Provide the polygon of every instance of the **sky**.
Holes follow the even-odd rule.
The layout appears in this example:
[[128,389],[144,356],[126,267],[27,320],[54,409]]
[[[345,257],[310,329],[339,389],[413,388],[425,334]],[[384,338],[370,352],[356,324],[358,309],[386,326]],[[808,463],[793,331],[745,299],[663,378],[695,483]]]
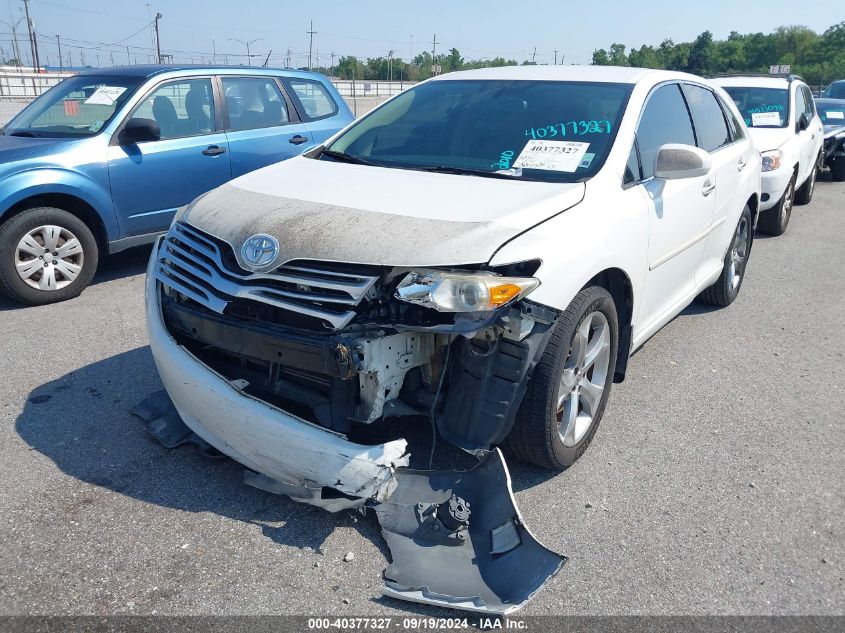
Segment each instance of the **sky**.
[[[522,61],[536,56],[537,63],[552,63],[562,55],[565,63],[589,63],[593,50],[618,42],[637,47],[645,43],[657,45],[663,40],[690,41],[707,29],[719,40],[733,31],[767,33],[782,25],[801,24],[819,32],[845,19],[845,10],[840,0],[771,0],[759,1],[713,0],[690,2],[663,0],[632,2],[605,0],[601,2],[466,0],[447,2],[387,2],[379,0],[299,2],[274,0],[29,0],[30,14],[39,37],[41,64],[58,65],[56,34],[61,36],[64,64],[70,52],[74,66],[79,64],[82,53],[88,65],[104,65],[148,62],[155,51],[150,21],[159,11],[162,52],[174,54],[174,62],[209,63],[216,48],[218,62],[247,63],[245,42],[255,40],[250,46],[253,64],[260,65],[269,53],[269,65],[284,65],[289,48],[292,66],[307,65],[310,25],[313,20],[313,55],[326,67],[332,56],[353,55],[361,58],[383,56],[393,49],[395,57],[407,60],[424,49],[430,51],[436,33],[438,53],[456,47],[466,59],[501,57]],[[0,6],[0,46],[8,53],[12,46],[11,24],[18,23],[18,39],[24,60],[30,60],[22,0],[2,0],[8,7]]]

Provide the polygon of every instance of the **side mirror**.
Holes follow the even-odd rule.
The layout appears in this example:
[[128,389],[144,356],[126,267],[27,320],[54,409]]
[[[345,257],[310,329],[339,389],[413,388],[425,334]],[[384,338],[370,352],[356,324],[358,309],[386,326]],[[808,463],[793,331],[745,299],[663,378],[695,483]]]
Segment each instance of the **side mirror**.
[[810,122],[810,118],[805,111],[805,113],[802,113],[798,120],[797,126],[799,132],[805,130],[809,127]]
[[665,144],[659,147],[655,160],[654,173],[655,178],[670,179],[676,179],[693,178],[706,175],[711,171],[712,160],[709,153],[699,148],[683,144]]
[[158,123],[152,119],[140,118],[132,118],[126,124],[120,134],[119,141],[122,144],[132,144],[140,142],[155,141],[160,140],[161,136],[160,127]]

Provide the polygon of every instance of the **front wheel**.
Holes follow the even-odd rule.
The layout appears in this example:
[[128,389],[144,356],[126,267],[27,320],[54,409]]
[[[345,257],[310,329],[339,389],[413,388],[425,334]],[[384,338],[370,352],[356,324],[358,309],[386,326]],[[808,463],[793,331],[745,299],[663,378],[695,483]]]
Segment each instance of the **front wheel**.
[[780,200],[774,207],[760,212],[757,225],[757,229],[763,233],[774,236],[780,236],[786,231],[791,215],[795,194],[795,184],[796,178],[794,174],[786,188]]
[[699,300],[707,304],[721,306],[728,306],[736,299],[743,281],[752,243],[752,219],[750,207],[746,206],[743,210],[724,260],[722,273],[716,282],[711,286],[705,289],[699,296]]
[[0,291],[18,302],[30,305],[41,305],[65,300],[79,295],[92,279],[98,263],[98,250],[96,240],[88,226],[77,217],[61,209],[49,207],[41,207],[26,210],[11,217],[0,225]]
[[603,414],[613,379],[618,347],[618,317],[612,297],[604,287],[592,286],[580,291],[559,318],[549,342],[531,378],[513,429],[505,441],[504,448],[516,458],[550,470],[561,470],[573,464],[583,453],[593,438]]

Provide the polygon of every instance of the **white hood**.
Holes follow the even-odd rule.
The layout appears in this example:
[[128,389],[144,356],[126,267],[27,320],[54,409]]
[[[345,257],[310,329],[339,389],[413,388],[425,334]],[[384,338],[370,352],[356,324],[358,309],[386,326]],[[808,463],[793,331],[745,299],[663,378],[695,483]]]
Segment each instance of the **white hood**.
[[279,240],[283,260],[308,259],[400,266],[476,264],[487,262],[503,243],[583,200],[584,183],[554,184],[365,166],[299,157],[245,175],[205,195],[178,218],[231,244],[238,258],[243,240],[256,233],[267,233]]
[[784,128],[748,128],[749,134],[756,148],[762,152],[777,149],[786,142],[793,135],[792,127],[788,126]]

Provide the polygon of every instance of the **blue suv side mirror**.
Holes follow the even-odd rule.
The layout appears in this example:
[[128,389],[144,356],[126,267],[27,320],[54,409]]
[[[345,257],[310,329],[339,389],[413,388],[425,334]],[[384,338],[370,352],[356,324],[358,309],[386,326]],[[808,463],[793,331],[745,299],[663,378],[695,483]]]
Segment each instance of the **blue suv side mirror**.
[[119,136],[119,142],[122,144],[132,144],[140,142],[160,140],[161,136],[160,127],[158,123],[152,119],[140,118],[131,118],[125,125]]

